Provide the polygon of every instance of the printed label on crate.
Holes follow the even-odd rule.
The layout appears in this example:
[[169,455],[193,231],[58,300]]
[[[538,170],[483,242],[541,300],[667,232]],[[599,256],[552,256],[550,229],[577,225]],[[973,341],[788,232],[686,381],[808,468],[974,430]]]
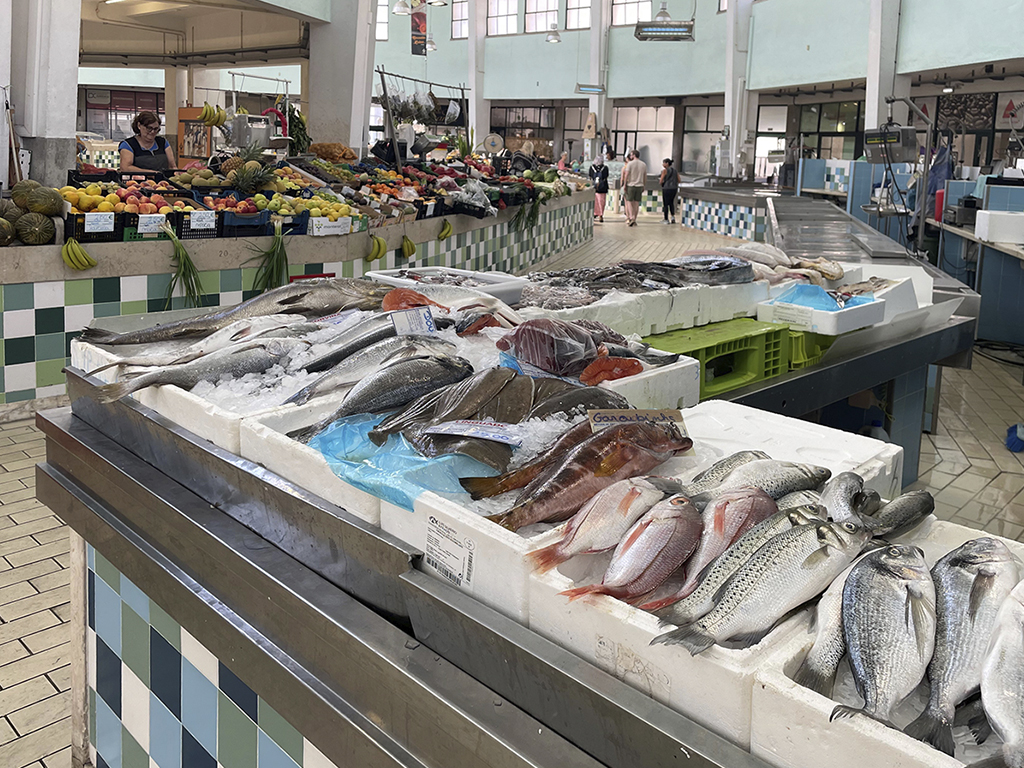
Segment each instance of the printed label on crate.
[[418,307],[410,309],[393,312],[391,316],[397,335],[419,335],[436,334],[437,330],[429,307]]
[[372,194],[372,190],[369,186],[365,185],[359,189],[360,193],[365,196]]
[[432,217],[436,206],[436,202],[431,202],[426,205],[426,217]]
[[473,437],[502,443],[517,447],[523,444],[522,438],[515,434],[515,426],[506,423],[468,420],[458,420],[443,423],[433,426],[425,430],[426,433]]
[[111,212],[99,212],[97,213],[84,213],[85,218],[84,231],[87,233],[93,233],[114,232],[115,213]]
[[197,210],[189,213],[189,225],[192,230],[210,230],[216,228],[216,212],[211,210],[209,211],[201,211]]
[[375,210],[379,210],[381,205],[379,201],[375,200],[371,200],[370,203],[370,207],[374,209]]
[[383,203],[387,203],[389,199],[389,195],[387,194],[382,194],[381,197],[381,202]]
[[813,318],[813,309],[796,305],[783,303],[777,303],[772,305],[772,322],[779,323],[787,323],[800,329],[810,330],[814,327]]
[[352,221],[351,217],[341,217],[335,221],[331,221],[325,217],[309,218],[309,222],[308,235],[315,236],[344,235],[349,234],[352,228]]
[[152,234],[161,232],[161,225],[166,222],[166,216],[163,214],[140,214],[138,217],[138,234]]
[[469,537],[463,537],[451,526],[431,515],[428,519],[424,563],[432,570],[458,587],[471,587],[474,573],[475,541]]
[[594,433],[610,425],[646,422],[659,423],[675,423],[683,437],[688,436],[681,411],[677,409],[600,409],[602,410],[588,410],[588,416]]

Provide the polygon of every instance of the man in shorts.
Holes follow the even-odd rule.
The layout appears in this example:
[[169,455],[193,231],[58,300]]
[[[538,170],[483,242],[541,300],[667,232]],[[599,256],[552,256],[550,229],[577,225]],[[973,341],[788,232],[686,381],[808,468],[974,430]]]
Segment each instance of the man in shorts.
[[647,165],[640,159],[637,150],[632,150],[629,154],[629,159],[622,171],[621,183],[624,191],[625,213],[628,226],[635,226],[640,204],[645,187],[647,174]]

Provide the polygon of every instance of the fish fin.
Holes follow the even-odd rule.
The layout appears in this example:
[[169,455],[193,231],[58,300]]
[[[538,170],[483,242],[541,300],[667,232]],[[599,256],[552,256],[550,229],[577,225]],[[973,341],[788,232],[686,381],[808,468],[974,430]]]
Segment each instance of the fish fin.
[[829,718],[829,722],[833,722],[837,719],[844,718],[851,718],[858,714],[865,714],[863,710],[844,705],[837,705],[833,710]]
[[684,493],[686,486],[677,479],[672,477],[654,476],[645,476],[645,479],[658,490],[666,494],[674,495]]
[[590,594],[604,594],[605,586],[601,584],[586,585],[588,586],[574,588],[558,593],[568,597],[570,602]]
[[633,545],[642,534],[648,528],[652,521],[648,520],[634,526],[628,536],[619,546],[618,552],[625,552]]
[[993,734],[993,729],[986,715],[982,714],[968,721],[968,726],[973,734],[976,744],[980,745],[985,743],[989,737]]
[[774,624],[767,629],[738,634],[730,637],[728,640],[728,647],[732,648],[743,649],[751,647],[759,643],[775,628],[776,624]]
[[806,569],[810,569],[815,567],[824,561],[828,556],[828,545],[824,545],[813,552],[806,558],[802,564],[802,568]]
[[1009,765],[1006,761],[1002,753],[1000,753],[983,759],[967,765],[967,768],[1009,768]]
[[288,432],[287,436],[301,443],[306,444],[322,431],[323,431],[324,425],[321,421],[307,427]]
[[903,730],[909,736],[922,741],[951,756],[954,754],[954,741],[952,727],[943,714],[929,707],[924,710],[921,714]]
[[103,385],[96,389],[97,394],[96,401],[100,403],[110,403],[122,399],[137,390],[143,388],[135,384],[136,375],[121,381]]
[[618,511],[624,518],[628,515],[633,502],[642,494],[639,488],[631,488],[625,495],[620,502],[618,506]]
[[311,392],[304,388],[298,391],[288,398],[283,401],[282,405],[292,404],[297,405],[304,405],[310,398]]
[[503,486],[503,482],[504,476],[481,477],[474,477],[460,478],[460,483],[465,490],[469,493],[474,500],[498,495],[506,490]]
[[598,465],[593,472],[593,475],[597,477],[607,477],[612,475],[625,465],[626,459],[624,452],[620,451],[605,457]]
[[725,518],[726,504],[720,504],[715,507],[713,518],[713,529],[714,533],[720,536],[725,534]]
[[672,595],[667,597],[656,600],[640,605],[639,608],[646,611],[653,612],[660,611],[672,605],[673,605],[681,599],[678,595]]
[[986,596],[992,589],[996,576],[995,572],[991,569],[981,568],[977,573],[973,581],[969,597],[968,617],[973,621]]
[[79,337],[80,341],[96,344],[117,344],[122,336],[122,334],[99,328],[86,327],[82,331]]
[[123,364],[122,361],[118,361],[109,363],[98,368],[86,372],[86,376],[93,376],[101,372],[117,366]]
[[831,698],[834,686],[835,676],[814,668],[810,663],[810,654],[808,653],[795,673],[792,679],[797,684],[814,691],[824,696]]
[[918,593],[908,588],[907,593],[907,617],[909,629],[909,621],[913,620],[913,628],[919,653],[922,658],[926,655],[925,651],[931,638],[930,633],[925,630],[928,619],[934,628],[935,616],[935,607],[927,602],[923,594]]
[[538,573],[543,573],[548,571],[569,559],[562,553],[561,548],[563,541],[561,540],[556,543],[528,553],[528,557],[532,562],[535,568]]
[[705,633],[698,628],[691,624],[659,635],[652,640],[651,644],[683,645],[693,655],[698,655],[715,644],[715,638]]

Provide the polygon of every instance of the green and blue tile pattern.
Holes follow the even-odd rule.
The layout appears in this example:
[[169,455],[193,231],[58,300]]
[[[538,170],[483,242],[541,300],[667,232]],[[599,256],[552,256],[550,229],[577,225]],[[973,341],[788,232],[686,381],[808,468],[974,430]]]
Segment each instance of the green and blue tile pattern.
[[741,239],[763,241],[765,229],[765,213],[753,207],[683,197],[677,204],[681,225]]
[[825,189],[844,192],[848,192],[851,170],[851,160],[829,159],[825,161]]
[[90,756],[96,768],[337,768],[274,709],[90,545],[88,549],[88,681]]

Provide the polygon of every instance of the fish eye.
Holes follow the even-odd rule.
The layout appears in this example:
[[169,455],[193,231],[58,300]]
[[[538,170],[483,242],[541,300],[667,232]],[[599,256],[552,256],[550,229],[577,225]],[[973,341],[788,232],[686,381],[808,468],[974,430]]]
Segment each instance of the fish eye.
[[859,530],[858,526],[852,523],[846,522],[848,523],[844,523],[844,529],[850,532],[855,532]]
[[898,548],[894,547],[890,547],[888,550],[888,554],[893,557],[897,557],[900,555],[900,551]]

